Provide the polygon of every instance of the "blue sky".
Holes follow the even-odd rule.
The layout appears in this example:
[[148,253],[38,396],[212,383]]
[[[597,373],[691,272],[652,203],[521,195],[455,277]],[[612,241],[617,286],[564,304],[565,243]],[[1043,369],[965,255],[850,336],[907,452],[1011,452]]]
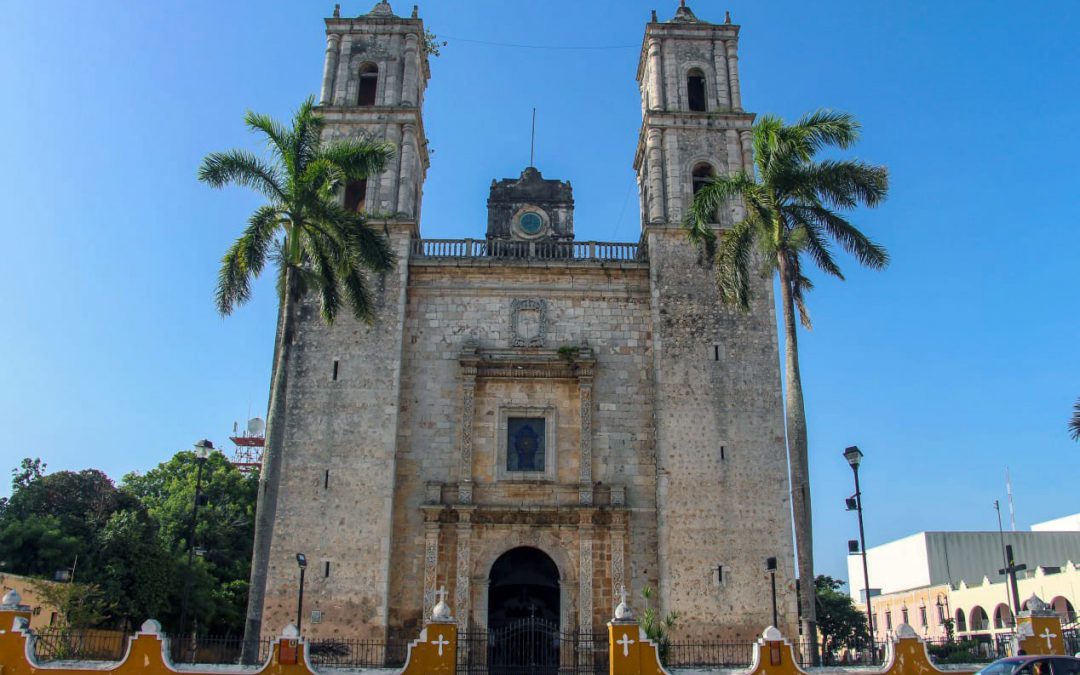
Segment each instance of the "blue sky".
[[[984,529],[996,526],[992,501],[1004,497],[1004,467],[1012,471],[1019,527],[1075,511],[1080,446],[1066,438],[1065,422],[1080,389],[1076,156],[1080,73],[1073,41],[1080,28],[1080,4],[980,2],[697,2],[689,4],[704,19],[721,22],[726,8],[743,27],[740,62],[744,107],[790,118],[822,105],[854,112],[865,126],[857,157],[889,165],[893,188],[887,204],[854,220],[890,250],[895,261],[885,273],[863,271],[845,259],[846,284],[821,278],[809,301],[816,329],[800,339],[809,424],[818,570],[845,578],[845,541],[855,536],[855,519],[842,508],[853,487],[841,450],[854,442],[863,449],[866,520],[870,545],[924,529]],[[152,466],[204,436],[227,448],[232,423],[265,410],[276,308],[270,286],[262,282],[252,303],[223,321],[211,305],[217,261],[259,200],[241,190],[213,191],[195,181],[195,169],[206,152],[255,144],[241,123],[246,108],[285,117],[320,84],[324,44],[322,20],[333,2],[8,2],[0,25],[0,128],[6,129],[0,166],[7,289],[0,304],[0,414],[6,440],[0,465],[5,471],[24,456],[42,456],[53,470],[98,467],[115,477]],[[420,17],[450,43],[433,62],[424,118],[434,155],[425,190],[422,230],[426,237],[480,235],[490,179],[516,176],[528,160],[529,114],[538,107],[536,165],[548,176],[572,180],[575,189],[577,234],[582,239],[637,240],[639,225],[631,162],[641,117],[634,76],[643,27],[653,7],[664,20],[674,13],[674,2],[501,2],[422,3]],[[343,14],[366,13],[375,0],[348,1]],[[536,49],[476,43],[612,49]]]

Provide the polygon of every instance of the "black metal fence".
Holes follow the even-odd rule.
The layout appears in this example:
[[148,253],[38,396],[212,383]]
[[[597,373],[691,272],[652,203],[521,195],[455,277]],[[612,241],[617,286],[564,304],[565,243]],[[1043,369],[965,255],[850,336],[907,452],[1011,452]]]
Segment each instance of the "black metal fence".
[[[168,642],[169,656],[173,663],[194,664],[239,664],[244,640],[241,636],[228,635],[220,636],[210,635],[190,636],[174,636],[169,637]],[[269,657],[272,640],[260,640],[259,649],[259,662],[264,663]]]
[[121,632],[89,630],[45,630],[34,632],[33,651],[38,662],[67,661],[71,660],[88,661],[120,661],[126,650],[127,636]]
[[406,659],[409,641],[404,639],[372,639],[360,640],[338,639],[312,640],[308,646],[309,659],[314,666],[339,667],[399,667],[404,665]]
[[926,641],[928,652],[932,661],[937,664],[960,664],[987,663],[1011,655],[1011,642],[1012,634],[997,634],[993,639],[989,635],[979,638],[973,638],[948,640],[940,639]]
[[458,633],[457,670],[458,674],[485,675],[596,675],[608,672],[608,634],[606,626],[585,631],[570,629],[561,631],[557,625],[538,618],[521,619],[499,629],[491,630],[474,627]]

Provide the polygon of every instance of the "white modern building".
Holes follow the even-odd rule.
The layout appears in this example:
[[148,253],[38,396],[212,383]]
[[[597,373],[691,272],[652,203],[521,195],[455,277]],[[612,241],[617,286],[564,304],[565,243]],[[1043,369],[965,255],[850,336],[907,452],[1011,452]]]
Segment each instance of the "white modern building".
[[[956,635],[988,635],[1011,630],[1015,612],[1007,578],[1001,571],[1004,567],[1004,545],[1012,546],[1014,562],[1027,567],[1017,575],[1021,604],[1034,594],[1052,605],[1065,621],[1075,621],[1075,608],[1080,600],[1080,514],[1034,525],[1031,532],[923,532],[867,549],[871,602],[876,636],[881,640],[901,623],[907,623],[922,635],[932,638],[945,637],[947,620],[951,620]],[[850,554],[848,560],[848,577],[851,596],[861,608],[865,602],[861,554]]]

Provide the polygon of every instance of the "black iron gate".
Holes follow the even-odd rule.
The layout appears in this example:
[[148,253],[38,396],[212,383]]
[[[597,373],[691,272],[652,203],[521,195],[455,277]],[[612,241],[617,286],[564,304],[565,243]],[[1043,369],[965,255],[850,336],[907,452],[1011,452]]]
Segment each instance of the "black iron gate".
[[608,672],[608,637],[606,629],[584,631],[576,630],[561,631],[555,623],[534,617],[521,619],[491,631],[474,627],[458,634],[458,673],[473,675],[597,675]]

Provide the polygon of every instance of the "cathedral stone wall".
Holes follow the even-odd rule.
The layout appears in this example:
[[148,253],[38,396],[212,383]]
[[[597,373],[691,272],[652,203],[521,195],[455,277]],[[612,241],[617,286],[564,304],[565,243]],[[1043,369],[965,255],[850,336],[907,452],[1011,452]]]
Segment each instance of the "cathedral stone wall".
[[[656,576],[655,516],[655,464],[652,435],[651,333],[647,265],[640,263],[606,266],[591,263],[497,264],[481,259],[471,265],[460,260],[448,265],[415,260],[411,266],[404,338],[401,417],[399,430],[391,594],[400,600],[393,623],[407,629],[420,620],[425,590],[416,584],[425,556],[424,512],[430,483],[450,484],[438,492],[438,503],[453,513],[459,500],[453,484],[472,478],[473,551],[469,571],[474,619],[486,614],[480,589],[495,558],[485,555],[485,546],[511,541],[524,526],[550,532],[572,552],[570,568],[561,572],[578,584],[582,413],[579,383],[572,379],[546,378],[479,377],[474,385],[471,465],[462,465],[463,375],[460,360],[463,345],[470,339],[482,349],[510,349],[514,339],[512,303],[517,299],[539,299],[545,304],[544,349],[578,349],[585,343],[596,358],[591,407],[591,480],[597,503],[588,507],[591,527],[596,520],[598,547],[609,548],[608,518],[594,514],[611,505],[611,488],[616,487],[616,500],[632,507],[619,539],[632,542],[630,560],[621,563],[639,586]],[[498,477],[499,407],[549,406],[555,409],[554,449],[558,468],[552,480],[534,481],[503,480]],[[461,535],[455,523],[441,525],[437,579],[456,595],[456,548],[447,538]],[[593,586],[595,616],[585,622],[601,624],[610,611],[612,577],[609,556],[598,559],[592,577],[608,581]],[[538,521],[504,512],[518,508],[543,510]],[[619,582],[632,583],[628,573]]]
[[[331,328],[324,325],[316,298],[308,297],[302,302],[289,371],[288,409],[280,491],[271,551],[263,627],[267,630],[294,621],[299,573],[294,554],[304,551],[308,560],[304,605],[329,617],[326,625],[315,624],[310,635],[348,635],[354,637],[382,635],[387,621],[391,515],[401,359],[401,332],[408,264],[371,280],[378,304],[376,320],[365,325],[343,311]],[[410,229],[398,227],[391,229],[393,248],[401,259],[407,260]]]
[[[609,619],[621,585],[636,597],[649,585],[662,609],[680,611],[678,637],[751,641],[772,619],[767,559],[775,556],[780,629],[794,635],[796,619],[792,540],[776,327],[771,282],[761,279],[750,313],[722,307],[712,273],[679,226],[694,192],[693,168],[706,161],[717,176],[751,169],[751,114],[742,112],[737,63],[738,26],[702,22],[682,3],[671,21],[648,23],[638,73],[644,115],[634,165],[642,195],[641,243],[573,242],[570,182],[544,181],[535,166],[494,188],[487,239],[421,241],[418,221],[429,156],[420,107],[429,74],[419,18],[398,18],[384,1],[363,17],[327,19],[327,47],[320,107],[327,140],[367,136],[388,140],[397,152],[382,174],[365,181],[361,209],[390,235],[399,261],[394,271],[371,279],[378,307],[374,321],[363,325],[344,315],[328,328],[311,299],[303,301],[289,374],[281,488],[272,543],[263,628],[294,620],[297,576],[296,552],[308,555],[304,630],[311,639],[413,636],[435,603],[436,590],[444,586],[459,627],[488,626],[488,598],[527,586],[563,629],[598,627]],[[527,422],[543,429],[544,461],[523,471],[509,460],[510,430]],[[517,547],[527,547],[528,583],[490,574],[497,560],[515,561]],[[736,203],[717,216],[717,233],[742,215]],[[687,92],[705,82],[705,108]],[[511,600],[497,605],[502,621],[509,622]],[[371,94],[371,65],[378,66],[378,88]],[[529,452],[517,439],[513,457]]]
[[648,234],[653,295],[658,469],[658,508],[662,606],[693,618],[692,633],[723,639],[749,640],[772,620],[767,557],[778,558],[778,602],[782,628],[794,631],[793,553],[776,333],[770,280],[758,282],[752,312],[726,308],[719,303],[711,269],[686,242],[685,232],[672,228],[650,228]]

